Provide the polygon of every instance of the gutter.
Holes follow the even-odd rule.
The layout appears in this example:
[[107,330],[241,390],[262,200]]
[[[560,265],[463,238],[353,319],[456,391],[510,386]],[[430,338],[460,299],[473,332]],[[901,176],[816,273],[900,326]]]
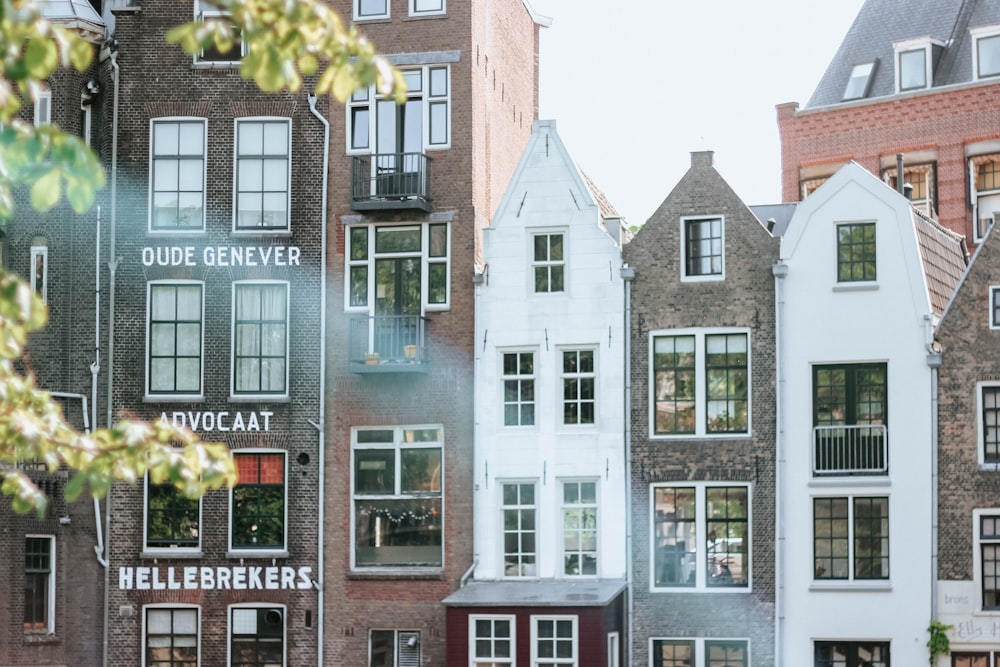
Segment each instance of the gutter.
[[939,527],[939,512],[938,508],[939,492],[939,456],[938,452],[939,440],[938,430],[939,426],[939,419],[938,412],[939,406],[938,395],[939,371],[942,361],[941,350],[935,345],[929,316],[924,316],[929,328],[928,335],[926,362],[931,372],[931,516],[931,587],[930,614],[931,620],[938,620],[938,599]]
[[626,570],[626,586],[628,601],[628,608],[626,614],[627,631],[625,665],[632,664],[633,647],[633,629],[634,607],[632,558],[633,552],[632,482],[631,431],[631,367],[630,363],[631,349],[631,286],[636,274],[635,269],[624,262],[620,270],[620,275],[623,280],[624,300],[623,324],[624,330],[623,364],[624,386],[623,424],[625,469],[625,520],[626,538],[625,542],[626,556],[625,562]]

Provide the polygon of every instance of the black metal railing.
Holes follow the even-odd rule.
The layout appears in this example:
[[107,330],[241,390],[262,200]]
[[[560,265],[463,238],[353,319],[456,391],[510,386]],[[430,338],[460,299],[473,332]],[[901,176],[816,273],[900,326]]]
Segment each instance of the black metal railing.
[[370,316],[352,317],[350,321],[349,338],[349,359],[352,363],[375,367],[385,371],[387,366],[393,367],[422,365],[427,363],[426,344],[426,318],[418,315],[378,315]]
[[353,210],[418,208],[429,210],[431,198],[429,189],[431,159],[422,153],[379,153],[352,157],[351,184],[351,200]]
[[887,445],[887,433],[885,425],[831,425],[814,427],[813,468],[814,475],[861,475],[884,474],[888,472]]

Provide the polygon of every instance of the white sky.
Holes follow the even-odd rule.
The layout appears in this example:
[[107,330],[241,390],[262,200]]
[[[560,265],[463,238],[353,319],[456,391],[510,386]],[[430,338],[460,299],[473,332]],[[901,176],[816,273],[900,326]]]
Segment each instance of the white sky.
[[864,0],[709,0],[529,0],[536,12],[554,19],[551,28],[542,29],[540,51],[540,118],[557,120],[557,130],[574,160],[596,183],[631,226],[645,222],[690,167],[690,151],[714,150],[716,168],[748,206],[780,202],[780,146],[775,105],[793,101],[804,107]]

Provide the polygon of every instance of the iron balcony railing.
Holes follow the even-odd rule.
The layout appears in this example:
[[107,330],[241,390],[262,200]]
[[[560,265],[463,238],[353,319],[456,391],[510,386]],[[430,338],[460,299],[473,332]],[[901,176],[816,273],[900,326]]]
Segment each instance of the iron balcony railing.
[[418,315],[378,315],[352,317],[350,321],[349,338],[349,359],[353,364],[363,366],[358,372],[416,371],[427,362],[426,345],[426,318]]
[[813,427],[813,474],[817,476],[844,475],[871,475],[886,474],[888,470],[887,443],[887,431],[885,425],[832,425]]
[[416,208],[426,211],[431,211],[430,180],[430,167],[431,159],[422,153],[379,153],[352,157],[351,184],[351,201],[353,210],[408,209]]

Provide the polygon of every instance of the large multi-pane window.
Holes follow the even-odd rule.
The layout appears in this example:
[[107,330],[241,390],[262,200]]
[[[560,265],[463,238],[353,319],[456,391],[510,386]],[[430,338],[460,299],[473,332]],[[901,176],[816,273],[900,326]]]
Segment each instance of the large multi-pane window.
[[[376,182],[391,183],[377,177],[390,173],[400,176],[418,171],[420,161],[418,157],[426,151],[450,147],[450,66],[441,64],[401,69],[407,85],[407,96],[404,104],[398,104],[394,98],[381,96],[374,87],[356,89],[347,105],[347,151],[353,153],[374,153],[379,157],[372,162]],[[371,18],[388,15],[388,0],[355,0],[357,8],[364,13],[357,18]],[[430,0],[417,0],[422,6],[428,4]]]
[[970,158],[970,170],[972,174],[972,201],[974,205],[973,214],[973,241],[980,242],[1000,217],[1000,155],[993,154],[977,156]]
[[54,577],[54,546],[55,538],[51,536],[34,536],[28,535],[25,540],[24,573],[24,628],[26,632],[39,633],[54,633],[55,582]]
[[148,345],[148,393],[159,395],[198,395],[202,393],[203,310],[203,283],[186,281],[182,282],[149,282]]
[[817,641],[814,645],[815,658],[813,667],[889,667],[889,642],[837,641]]
[[238,475],[238,484],[232,489],[231,518],[231,542],[233,550],[244,549],[256,550],[265,549],[281,549],[285,548],[286,486],[286,461],[284,452],[234,453],[234,458]]
[[951,651],[951,667],[997,667],[1000,663],[1000,651],[983,651],[961,652]]
[[979,393],[980,417],[979,421],[980,459],[983,463],[995,464],[1000,463],[1000,385],[994,384],[980,384]]
[[990,513],[977,513],[978,524],[979,568],[981,584],[981,592],[982,610],[1000,610],[1000,514]]
[[537,520],[536,487],[534,482],[512,482],[501,484],[502,506],[502,524],[504,577],[536,577],[537,553]]
[[578,616],[531,616],[532,639],[531,652],[532,667],[578,666]]
[[170,482],[155,484],[146,476],[146,508],[145,545],[147,549],[168,548],[172,550],[181,549],[197,549],[200,545],[200,500],[188,498]]
[[744,332],[693,332],[668,335],[654,335],[652,365],[653,431],[655,435],[706,435],[745,434],[749,432],[749,335]]
[[238,119],[236,123],[236,201],[235,231],[287,231],[289,226],[290,156],[290,121],[286,119]]
[[532,236],[533,243],[532,266],[534,293],[560,293],[565,291],[565,285],[566,263],[564,249],[564,235],[560,233],[539,233]]
[[354,521],[354,563],[356,567],[440,567],[442,563],[443,490],[442,479],[443,432],[440,426],[355,427],[352,432]]
[[369,638],[369,667],[418,667],[422,664],[421,655],[421,631],[409,630],[371,630]]
[[595,423],[596,391],[595,350],[563,350],[561,354],[562,360],[562,390],[563,423],[569,425],[591,425]]
[[879,474],[887,472],[887,452],[887,366],[884,362],[859,364],[826,364],[813,366],[813,405],[814,443],[813,460],[814,474]]
[[652,488],[653,540],[652,588],[687,588],[691,589],[745,587],[749,585],[750,509],[749,489],[746,485],[732,486],[689,484],[676,486],[658,485]]
[[471,656],[471,667],[502,667],[514,664],[516,643],[515,630],[515,616],[486,616],[470,615],[469,620]]
[[597,483],[593,481],[563,481],[562,486],[563,493],[562,512],[563,542],[563,574],[570,576],[596,576],[598,563],[598,522]]
[[875,223],[847,223],[837,225],[837,282],[848,282],[871,281],[876,280],[876,228]]
[[170,608],[166,607],[146,607],[145,612],[145,667],[198,667],[198,609],[193,607]]
[[700,639],[651,639],[651,667],[749,667],[749,646],[747,640],[736,640]]
[[534,360],[535,356],[533,352],[508,352],[501,355],[502,367],[502,373],[503,409],[504,413],[503,422],[505,426],[530,426],[535,424],[535,371]]
[[720,216],[710,218],[682,219],[683,239],[683,271],[682,278],[689,279],[722,278],[724,271],[724,249],[723,220]]
[[285,667],[285,610],[280,607],[230,607],[230,667]]
[[200,231],[204,228],[205,171],[206,141],[206,120],[192,118],[186,119],[153,120],[151,131],[150,204],[150,231]]
[[234,283],[233,393],[239,395],[287,395],[288,371],[288,348],[289,286],[287,282],[247,283]]
[[883,580],[889,578],[889,502],[887,497],[818,497],[813,499],[814,575],[815,580]]

